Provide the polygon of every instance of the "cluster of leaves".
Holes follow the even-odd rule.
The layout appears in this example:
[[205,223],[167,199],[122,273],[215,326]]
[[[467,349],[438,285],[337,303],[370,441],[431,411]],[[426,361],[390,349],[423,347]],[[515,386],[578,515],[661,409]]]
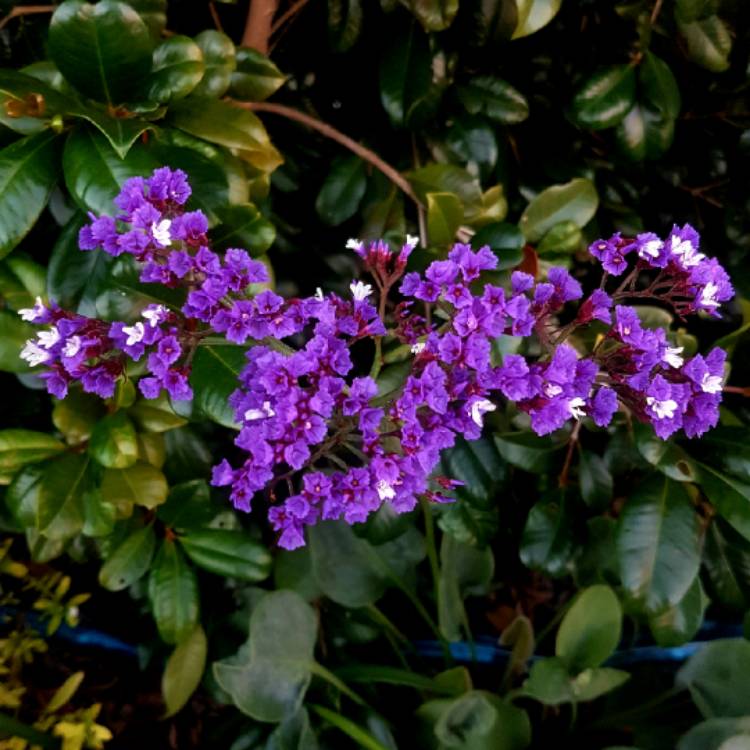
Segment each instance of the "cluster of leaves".
[[[589,241],[612,232],[668,231],[673,221],[694,223],[747,298],[747,221],[749,9],[736,0],[634,0],[617,4],[552,0],[336,0],[279,7],[270,58],[236,45],[247,7],[214,6],[235,40],[214,26],[208,8],[156,0],[64,1],[53,14],[13,17],[3,31],[7,67],[0,71],[0,361],[5,398],[0,429],[1,528],[34,565],[54,563],[133,622],[143,662],[160,671],[168,727],[227,748],[415,747],[475,750],[550,746],[562,737],[586,747],[708,748],[743,746],[750,731],[749,645],[739,637],[750,602],[750,413],[744,403],[750,306],[742,296],[723,321],[686,330],[663,309],[640,308],[644,325],[662,325],[687,355],[722,344],[733,356],[721,426],[699,443],[662,442],[622,418],[610,429],[539,439],[510,408],[489,415],[484,439],[444,453],[443,473],[465,482],[453,504],[396,517],[386,508],[355,528],[328,522],[312,529],[306,549],[279,553],[261,520],[236,514],[206,482],[215,456],[231,453],[233,418],[226,401],[245,358],[243,348],[204,341],[192,362],[193,404],[142,401],[128,380],[107,403],[77,393],[52,404],[17,354],[33,330],[15,314],[40,296],[101,319],[133,320],[148,302],[175,303],[168,290],[139,284],[132,260],[77,250],[77,234],[87,211],[107,213],[122,181],[164,164],[185,169],[194,188],[193,206],[208,213],[215,247],[244,247],[268,265],[278,291],[291,295],[347,287],[356,269],[345,239],[422,235],[415,267],[443,257],[455,239],[490,245],[499,257],[498,284],[516,267],[541,275],[549,263],[568,265],[586,285]],[[51,587],[41,600],[52,631],[80,604],[86,625],[107,627],[95,608]],[[379,385],[390,391],[404,379],[403,350],[387,349]],[[8,702],[0,710],[0,735],[11,721],[28,717]],[[496,357],[519,350],[520,342],[507,336],[495,342]],[[699,648],[692,643],[715,632],[735,637]],[[695,653],[675,675],[673,663]]]

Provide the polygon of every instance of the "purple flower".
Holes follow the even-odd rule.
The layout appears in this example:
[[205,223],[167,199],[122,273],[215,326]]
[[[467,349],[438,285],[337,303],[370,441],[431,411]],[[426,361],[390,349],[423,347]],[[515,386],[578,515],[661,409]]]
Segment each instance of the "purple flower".
[[624,257],[633,249],[633,245],[629,245],[621,238],[620,233],[616,233],[607,240],[601,239],[597,240],[589,246],[589,252],[595,257],[601,261],[604,269],[609,273],[615,276],[621,275],[627,269],[627,262]]
[[603,387],[598,389],[589,407],[589,414],[596,425],[600,427],[606,427],[611,421],[618,407],[617,395],[611,388]]

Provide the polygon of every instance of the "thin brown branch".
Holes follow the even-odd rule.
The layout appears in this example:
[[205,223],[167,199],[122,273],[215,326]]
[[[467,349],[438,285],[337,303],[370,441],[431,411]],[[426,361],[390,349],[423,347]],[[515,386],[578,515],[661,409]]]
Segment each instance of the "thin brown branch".
[[268,55],[269,43],[274,16],[278,7],[278,0],[250,0],[249,8],[242,39],[242,46],[249,47],[265,55]]
[[663,0],[656,0],[655,4],[652,11],[650,18],[650,24],[652,27],[655,23],[660,13],[663,4]]
[[572,429],[568,444],[568,448],[563,468],[559,477],[558,484],[562,489],[568,485],[569,472],[571,465],[573,453],[578,440],[579,433],[581,428],[581,422],[577,421]]
[[215,3],[212,1],[208,3],[209,11],[211,15],[212,19],[217,30],[223,33],[224,31],[217,9]]
[[733,393],[741,395],[745,397],[750,397],[750,387],[724,386],[722,390],[726,393]]
[[4,17],[0,21],[0,30],[6,26],[13,18],[20,17],[27,15],[47,13],[51,13],[55,11],[57,7],[56,5],[32,5],[28,6],[16,6]]
[[271,25],[270,34],[272,35],[278,32],[281,27],[289,20],[299,13],[302,9],[310,0],[297,0]]
[[386,162],[375,153],[357,142],[332,126],[308,114],[284,105],[267,102],[246,102],[234,100],[230,100],[235,106],[254,111],[272,113],[295,121],[305,125],[340,144],[380,171],[419,207],[423,207],[422,203],[414,192],[409,182],[400,172]]

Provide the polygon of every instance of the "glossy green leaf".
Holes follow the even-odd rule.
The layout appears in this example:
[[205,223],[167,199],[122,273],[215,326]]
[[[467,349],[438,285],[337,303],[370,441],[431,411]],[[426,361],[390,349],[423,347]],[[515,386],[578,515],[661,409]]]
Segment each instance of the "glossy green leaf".
[[0,431],[0,474],[13,473],[26,464],[36,463],[55,456],[65,449],[64,444],[49,434],[25,429],[5,429]]
[[663,476],[655,476],[642,482],[628,498],[618,520],[617,549],[623,588],[636,604],[650,614],[657,614],[675,605],[685,596],[696,577],[700,564],[702,548],[701,523],[684,485],[672,481]]
[[720,518],[715,518],[707,529],[703,563],[706,574],[706,582],[710,592],[712,601],[716,601],[723,606],[743,613],[750,604],[750,542]]
[[217,345],[207,345],[199,347],[194,358],[190,381],[194,391],[194,405],[206,417],[227,427],[238,428],[234,418],[234,411],[227,399],[236,388],[239,374],[246,364],[245,349],[239,346]]
[[750,482],[750,433],[746,427],[719,426],[702,437],[700,445],[699,454],[703,462],[746,482]]
[[451,25],[459,9],[459,0],[401,0],[404,4],[421,24],[426,32],[443,31]]
[[434,163],[423,167],[412,172],[407,176],[419,198],[426,203],[428,193],[451,193],[457,195],[464,207],[464,218],[469,221],[480,213],[482,208],[482,194],[477,180],[465,170],[455,165]]
[[276,234],[274,225],[261,214],[253,204],[226,206],[217,210],[217,215],[221,223],[210,232],[214,247],[218,250],[226,249],[231,247],[245,249],[255,257],[262,255],[269,249],[275,240]]
[[658,615],[649,618],[649,626],[653,636],[658,645],[664,647],[672,647],[681,645],[691,640],[698,631],[703,621],[703,616],[709,601],[700,582],[700,578],[696,577],[693,583],[681,600],[676,604]]
[[553,497],[537,502],[531,509],[523,529],[519,551],[520,558],[524,565],[554,577],[563,575],[568,572],[574,555],[575,541],[573,522],[569,508],[569,501],[561,490]]
[[101,106],[80,104],[70,109],[70,115],[87,121],[103,134],[119,158],[124,159],[137,139],[146,131],[152,127],[148,122],[136,117],[123,118],[114,116]]
[[139,460],[133,465],[124,469],[108,469],[104,474],[101,487],[105,500],[119,506],[129,507],[134,504],[152,509],[164,502],[167,498],[168,488],[166,480],[162,472],[155,467]]
[[577,597],[563,619],[557,632],[555,654],[563,660],[573,674],[601,665],[614,651],[619,643],[622,624],[622,611],[618,598],[612,589],[604,585],[595,585],[583,590]]
[[574,700],[584,702],[593,700],[618,688],[630,679],[630,674],[626,671],[605,667],[586,669],[571,680],[571,684]]
[[161,687],[166,709],[164,719],[172,716],[179,712],[188,701],[200,684],[206,666],[208,646],[207,639],[202,627],[199,622],[194,629],[183,639],[178,644],[168,659],[162,678]]
[[141,578],[149,569],[156,547],[156,536],[152,524],[150,524],[135,531],[122,542],[106,560],[99,573],[99,584],[110,591],[119,591],[128,587]]
[[185,425],[187,420],[176,413],[174,409],[165,397],[151,400],[140,399],[127,411],[143,430],[155,432],[165,432]]
[[254,167],[264,172],[272,172],[282,161],[282,157],[272,144],[262,123],[253,112],[233,106],[225,101],[211,100],[201,100],[199,104],[191,97],[175,104],[170,110],[169,118],[174,126],[190,134],[207,141],[238,150],[241,156]]
[[362,30],[363,18],[362,0],[331,0],[327,3],[328,17],[327,15],[328,37],[331,48],[338,52],[344,52],[350,49],[356,42]]
[[563,0],[516,0],[517,14],[517,24],[512,36],[514,40],[534,33],[550,23],[560,9]]
[[297,711],[301,705],[312,676],[313,655],[318,627],[315,614],[310,606],[296,594],[290,591],[275,591],[264,596],[252,612],[248,640],[234,658],[214,663],[214,674],[219,684],[228,693],[239,710],[259,721],[277,722]]
[[153,52],[153,60],[151,73],[144,83],[146,98],[156,102],[167,102],[185,97],[193,91],[203,78],[205,67],[202,49],[191,38],[181,35],[175,35],[163,41]]
[[196,565],[223,577],[230,577],[245,581],[256,582],[266,579],[271,573],[271,557],[266,546],[252,539],[243,531],[215,529],[189,530],[179,537],[180,544],[188,556]]
[[743,639],[725,639],[707,643],[678,671],[675,684],[689,690],[697,707],[706,718],[719,717],[738,717],[750,715],[750,642]]
[[182,427],[165,433],[163,437],[166,454],[164,468],[165,473],[171,482],[208,477],[214,461],[211,451],[202,436],[196,431],[188,427]]
[[83,494],[83,507],[84,523],[81,531],[85,536],[94,537],[102,537],[110,535],[114,529],[117,513],[116,507],[105,500],[99,488],[91,485]]
[[529,472],[541,474],[551,470],[561,459],[560,451],[563,446],[549,438],[540,438],[529,433],[520,432],[518,433],[503,433],[495,436],[495,445],[502,458],[510,464]]
[[639,83],[644,97],[651,107],[661,112],[667,117],[674,119],[678,117],[681,109],[681,97],[679,88],[673,73],[667,63],[651,52],[647,52],[638,70]]
[[6,310],[0,310],[0,370],[15,373],[24,373],[30,370],[28,363],[20,358],[20,353],[28,340],[35,337],[38,332],[38,328],[20,319],[16,312]]
[[36,297],[44,297],[46,293],[46,280],[47,268],[37,263],[24,253],[17,252],[0,263],[0,297],[3,301],[4,306],[16,312],[21,309],[33,307]]
[[96,461],[107,468],[121,469],[134,465],[138,457],[137,435],[133,424],[124,411],[117,411],[102,418],[93,429],[89,444],[89,453]]
[[736,479],[732,476],[693,459],[692,466],[697,475],[702,490],[721,516],[745,538],[750,540],[750,484]]
[[133,7],[146,25],[153,39],[158,41],[160,38],[166,26],[166,22],[167,0],[129,0],[128,4]]
[[248,48],[238,48],[236,52],[236,68],[231,77],[231,84],[229,93],[236,98],[249,101],[263,101],[277,91],[285,82],[287,78],[269,58],[254,49]]
[[471,79],[468,83],[457,86],[456,92],[459,99],[468,112],[475,114],[483,114],[491,119],[504,124],[513,124],[521,122],[529,116],[529,107],[526,98],[516,89],[504,80],[490,76],[480,76]]
[[[750,717],[741,717],[739,718],[718,718],[708,719],[696,725],[681,737],[676,750],[747,750],[750,745]],[[735,743],[739,738],[740,744]]]
[[674,120],[647,106],[636,104],[619,124],[616,130],[616,140],[621,151],[630,159],[634,161],[653,160],[662,156],[671,147],[674,136]]
[[572,110],[576,122],[583,127],[597,130],[611,127],[619,123],[632,107],[635,100],[636,76],[634,68],[629,65],[615,65],[597,71],[580,86],[573,99]]
[[704,68],[714,72],[723,72],[729,68],[729,57],[732,47],[732,40],[729,30],[724,22],[715,14],[689,22],[678,22],[679,32],[687,44],[688,55],[692,61]]
[[72,445],[77,445],[88,440],[95,425],[105,411],[101,400],[96,396],[71,389],[65,399],[55,401],[52,412],[52,420],[55,426],[64,436],[66,441]]
[[583,244],[583,239],[581,229],[574,221],[568,220],[557,224],[547,231],[537,246],[536,249],[537,254],[541,256],[551,254],[572,254],[579,250]]
[[178,644],[193,631],[199,619],[200,601],[198,585],[194,571],[185,559],[176,542],[166,537],[162,543],[151,567],[148,584],[148,594],[152,611],[160,636],[165,643]]
[[116,0],[102,0],[94,5],[77,0],[65,0],[54,13],[50,24],[48,46],[52,59],[68,81],[87,96],[111,104],[118,104],[129,98],[140,81],[150,70],[152,45],[148,28],[132,7]]
[[424,556],[424,548],[421,536],[413,527],[395,540],[375,546],[356,536],[349,526],[342,522],[325,522],[309,527],[309,542],[314,576],[323,593],[337,603],[347,607],[362,607],[372,604],[378,600],[389,586],[402,580]]
[[33,226],[47,202],[58,175],[58,163],[56,137],[54,133],[44,132],[21,139],[0,150],[0,258],[6,255],[21,241]]
[[554,706],[574,701],[571,683],[571,678],[566,665],[559,657],[543,658],[533,664],[528,677],[522,686],[523,694],[546,705]]
[[84,211],[90,210],[97,214],[111,215],[114,210],[112,201],[120,191],[121,184],[130,177],[149,174],[158,165],[145,148],[139,145],[131,148],[126,157],[121,159],[103,136],[86,127],[73,129],[66,141],[63,156],[63,163],[66,186],[75,200]]
[[525,244],[525,239],[520,229],[515,225],[508,222],[499,222],[486,225],[479,230],[472,238],[472,245],[477,248],[488,245],[498,257],[498,270],[507,270],[520,264],[523,259],[523,248]]
[[593,452],[583,451],[580,458],[579,467],[579,481],[583,500],[592,508],[598,510],[606,510],[612,501],[614,484],[612,476],[602,458]]
[[206,526],[216,514],[215,509],[210,500],[209,487],[204,479],[196,479],[171,486],[167,501],[157,509],[157,517],[167,526],[174,529],[196,529]]
[[380,63],[379,73],[381,101],[386,112],[395,126],[408,126],[411,114],[416,110],[421,99],[427,96],[432,80],[431,63],[428,36],[414,23],[396,28],[386,41]]
[[321,220],[330,226],[337,226],[353,216],[357,212],[367,187],[367,179],[364,163],[357,155],[342,155],[335,158],[332,163],[316,200],[316,209]]
[[225,34],[219,31],[209,29],[201,32],[195,38],[195,42],[201,51],[205,65],[204,73],[202,78],[193,92],[195,96],[215,98],[223,96],[229,87],[236,67],[235,47],[231,39]]
[[463,218],[463,207],[459,198],[451,193],[427,193],[427,226],[430,245],[448,245],[453,243]]

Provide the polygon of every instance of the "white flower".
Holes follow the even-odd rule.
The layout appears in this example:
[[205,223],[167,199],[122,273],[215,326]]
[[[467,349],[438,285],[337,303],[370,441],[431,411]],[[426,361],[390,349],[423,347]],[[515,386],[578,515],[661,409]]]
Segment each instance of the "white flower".
[[258,409],[257,408],[249,409],[245,412],[244,417],[245,421],[254,421],[256,420],[275,416],[275,412],[269,401],[264,401],[262,408]]
[[317,287],[314,296],[315,299],[319,301],[323,301],[324,299],[324,295],[322,290],[321,287]]
[[365,301],[372,293],[372,286],[359,281],[355,281],[349,286],[355,301]]
[[723,380],[722,376],[712,375],[709,373],[705,373],[700,384],[703,391],[711,394],[720,392],[722,390]]
[[674,368],[678,368],[683,365],[684,361],[683,357],[679,355],[683,352],[684,347],[667,347],[661,360]]
[[690,241],[682,239],[677,236],[672,236],[671,253],[679,258],[681,263],[684,268],[688,268],[697,265],[707,256],[698,252]]
[[647,396],[646,401],[647,405],[651,407],[658,419],[670,419],[674,417],[674,414],[678,407],[677,402],[672,399],[667,399],[663,401],[659,401],[655,397]]
[[40,331],[38,334],[38,343],[47,350],[51,348],[61,339],[58,329],[54,326],[52,326],[49,331]]
[[424,350],[426,346],[426,342],[417,342],[411,346],[411,352],[416,355],[420,354]]
[[419,244],[419,237],[413,236],[406,234],[406,240],[405,244],[413,249]]
[[549,398],[553,398],[561,394],[563,390],[561,386],[551,383],[546,383],[543,388],[545,395]]
[[643,244],[639,249],[639,256],[643,258],[651,257],[652,258],[657,258],[661,249],[663,248],[663,242],[658,239],[653,239]]
[[141,341],[145,334],[145,329],[143,323],[138,322],[131,326],[123,326],[122,332],[128,336],[126,343],[127,346],[132,346]]
[[171,220],[167,219],[164,219],[156,224],[156,222],[152,223],[151,232],[155,240],[161,245],[165,247],[171,245],[171,233],[170,235]]
[[32,368],[49,360],[50,356],[45,350],[41,348],[35,340],[29,339],[20,354],[20,358],[28,362]]
[[395,497],[395,492],[391,484],[382,479],[376,484],[376,490],[378,494],[381,501],[390,500]]
[[82,345],[82,341],[80,337],[76,335],[74,335],[66,341],[62,351],[63,356],[70,358],[75,356],[80,350]]
[[162,305],[156,305],[142,311],[142,316],[148,323],[149,327],[154,328],[161,322],[163,321],[168,311],[166,307]]
[[482,399],[472,402],[470,409],[470,414],[471,418],[478,427],[483,427],[483,414],[496,410],[496,405],[486,399]]
[[40,297],[37,296],[33,308],[27,308],[18,310],[18,314],[23,320],[32,322],[38,320],[46,312],[46,308]]
[[359,249],[362,244],[361,240],[354,238],[350,238],[346,244],[346,248],[351,250],[355,250]]
[[719,289],[718,285],[713,282],[708,282],[702,290],[700,297],[700,301],[704,306],[711,307],[719,307],[720,303],[715,299]]
[[568,401],[567,407],[569,411],[571,416],[578,420],[585,416],[585,410],[583,409],[585,402],[582,398],[576,397]]

